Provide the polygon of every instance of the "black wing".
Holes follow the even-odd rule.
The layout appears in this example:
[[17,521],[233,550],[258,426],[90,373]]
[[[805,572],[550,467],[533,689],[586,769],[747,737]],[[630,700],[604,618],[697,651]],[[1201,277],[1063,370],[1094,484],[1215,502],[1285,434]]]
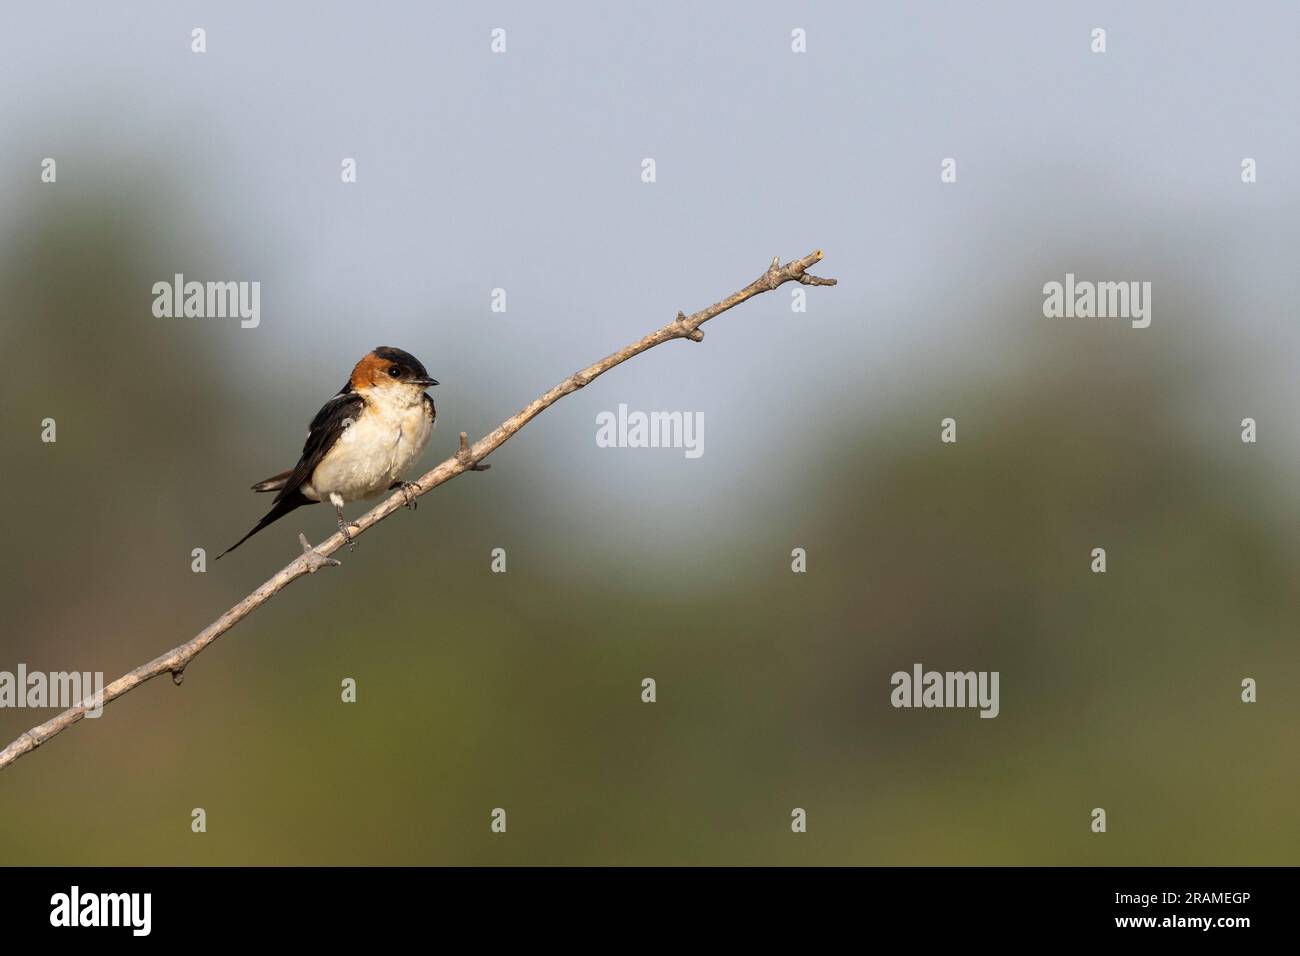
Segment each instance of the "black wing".
[[296,492],[309,479],[323,458],[334,445],[345,429],[353,424],[364,409],[365,399],[355,391],[336,395],[323,406],[311,422],[301,457],[276,497],[277,502]]
[[271,509],[250,532],[220,555],[217,559],[232,551],[265,527],[301,506],[316,503],[301,492],[301,485],[308,480],[321,460],[335,443],[344,430],[354,422],[364,407],[364,399],[358,393],[345,393],[331,399],[317,414],[311,423],[301,458],[278,493]]
[[425,408],[425,414],[432,425],[436,420],[436,409],[432,398],[426,392],[423,397]]

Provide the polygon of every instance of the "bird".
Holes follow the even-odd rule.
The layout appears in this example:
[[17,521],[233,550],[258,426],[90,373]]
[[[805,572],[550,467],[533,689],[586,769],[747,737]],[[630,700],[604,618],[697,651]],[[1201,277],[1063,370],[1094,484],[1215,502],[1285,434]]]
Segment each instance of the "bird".
[[293,468],[252,485],[253,492],[277,492],[271,510],[242,538],[213,560],[219,560],[269,525],[301,506],[327,501],[335,506],[338,526],[350,549],[355,548],[343,510],[344,503],[371,498],[399,488],[404,494],[407,508],[415,508],[414,484],[400,479],[427,443],[436,423],[436,406],[425,390],[439,384],[413,355],[396,347],[382,346],[372,350],[356,363],[346,384],[319,410],[311,422],[299,461]]

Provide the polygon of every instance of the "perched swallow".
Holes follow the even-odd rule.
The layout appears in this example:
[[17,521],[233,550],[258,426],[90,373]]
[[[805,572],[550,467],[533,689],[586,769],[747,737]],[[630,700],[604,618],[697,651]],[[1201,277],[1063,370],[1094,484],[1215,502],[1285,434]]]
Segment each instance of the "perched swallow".
[[299,462],[291,469],[251,486],[257,492],[277,491],[273,507],[250,532],[221,554],[218,559],[238,547],[251,536],[298,507],[327,500],[335,506],[338,525],[350,548],[354,545],[343,512],[344,503],[373,497],[398,488],[406,495],[408,508],[417,503],[400,477],[421,453],[434,427],[436,416],[434,402],[424,389],[438,384],[415,357],[400,349],[385,346],[374,349],[356,364],[346,385],[322,407],[311,422]]

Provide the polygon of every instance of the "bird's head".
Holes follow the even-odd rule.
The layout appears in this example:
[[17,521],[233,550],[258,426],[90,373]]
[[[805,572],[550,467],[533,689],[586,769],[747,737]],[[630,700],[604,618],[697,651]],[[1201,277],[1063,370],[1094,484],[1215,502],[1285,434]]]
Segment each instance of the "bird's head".
[[417,401],[427,387],[438,385],[437,381],[430,377],[423,364],[410,353],[394,347],[381,346],[368,353],[354,366],[349,383],[351,389],[361,393],[374,392],[391,395],[400,394],[407,395],[413,401]]

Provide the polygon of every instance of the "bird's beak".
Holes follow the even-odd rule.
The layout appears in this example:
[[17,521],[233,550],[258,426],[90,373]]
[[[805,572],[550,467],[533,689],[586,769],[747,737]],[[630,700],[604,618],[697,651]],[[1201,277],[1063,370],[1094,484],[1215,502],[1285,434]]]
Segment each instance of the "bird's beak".
[[431,378],[419,378],[415,379],[415,383],[425,388],[439,385],[438,381]]

